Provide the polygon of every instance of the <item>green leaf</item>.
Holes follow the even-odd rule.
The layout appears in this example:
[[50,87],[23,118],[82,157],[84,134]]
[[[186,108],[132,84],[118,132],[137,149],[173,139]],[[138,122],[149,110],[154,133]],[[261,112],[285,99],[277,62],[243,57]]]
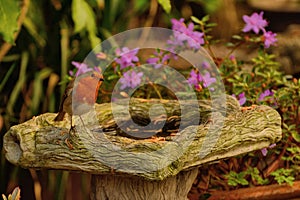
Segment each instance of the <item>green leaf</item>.
[[170,0],[158,0],[158,2],[163,8],[166,13],[169,14],[171,10],[171,5]]
[[239,183],[242,185],[248,185],[250,183],[245,179],[241,178],[240,180],[239,178]]
[[[83,0],[73,0],[72,3],[72,18],[74,22],[75,26],[75,28],[74,32],[77,33],[84,29],[87,25],[88,21],[91,20],[93,20],[93,13],[89,13],[91,12],[91,10],[88,4]],[[88,15],[92,15],[92,19],[90,19],[90,16]]]
[[250,183],[244,178],[246,174],[246,172],[243,172],[237,173],[233,171],[230,171],[229,174],[225,175],[225,176],[228,180],[228,185],[235,186],[237,186],[239,184],[243,185],[247,185]]
[[117,74],[111,74],[113,75],[109,75],[107,79],[108,81],[120,78]]
[[294,183],[292,182],[296,179],[292,176],[293,172],[293,169],[288,169],[280,168],[275,171],[273,171],[270,175],[274,176],[274,179],[280,184],[284,183],[285,182],[291,185]]
[[225,44],[227,48],[228,47],[234,47],[236,45],[234,43],[230,42],[229,42]]
[[92,49],[100,43],[100,39],[96,36],[97,34],[96,24],[95,20],[95,16],[92,9],[89,5],[85,0],[73,0],[72,3],[72,18],[74,22],[75,26],[75,28],[74,32],[77,33],[87,29],[89,36],[88,37],[91,43]]
[[203,22],[201,20],[194,16],[191,16],[191,20],[197,24],[203,24]]
[[291,131],[293,139],[294,139],[298,142],[300,142],[300,134],[296,131]]
[[243,38],[239,35],[233,35],[232,37],[233,39],[242,40]]
[[237,186],[239,184],[235,181],[230,179],[228,181],[228,185],[233,186]]
[[219,24],[215,23],[209,23],[205,26],[208,28],[209,27],[215,27]]
[[0,33],[5,41],[11,43],[9,44],[14,44],[14,34],[18,29],[18,25],[17,23],[18,17],[20,13],[20,1],[18,0],[8,0],[10,1],[4,0],[0,0]]
[[210,17],[211,16],[208,15],[204,16],[201,20],[202,22],[206,22],[209,21]]

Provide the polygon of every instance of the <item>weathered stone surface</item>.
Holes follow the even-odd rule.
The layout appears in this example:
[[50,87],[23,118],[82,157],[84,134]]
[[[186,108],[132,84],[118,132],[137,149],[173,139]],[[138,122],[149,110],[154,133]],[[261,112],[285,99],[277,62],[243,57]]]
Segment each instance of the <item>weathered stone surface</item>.
[[[95,105],[95,111],[82,116],[84,126],[78,116],[74,117],[77,125],[75,135],[68,135],[70,124],[67,120],[60,122],[52,121],[56,114],[52,113],[46,113],[33,118],[24,123],[12,127],[4,136],[4,148],[6,157],[11,163],[26,168],[43,168],[80,171],[93,174],[111,174],[128,176],[133,175],[143,177],[149,180],[162,180],[168,177],[176,175],[183,170],[188,170],[202,164],[241,154],[266,147],[281,139],[281,119],[279,114],[272,108],[265,106],[257,106],[250,109],[241,109],[235,99],[228,96],[226,104],[227,108],[216,108],[211,113],[211,106],[209,101],[199,101],[200,125],[185,124],[175,136],[170,136],[146,139],[136,139],[118,135],[123,132],[117,128],[111,110],[111,104],[105,104]],[[132,99],[130,111],[132,118],[139,123],[150,121],[148,112],[143,112],[155,103],[161,102],[168,114],[162,119],[170,120],[181,113],[177,101],[162,101],[155,99],[150,100]],[[125,123],[129,120],[123,105],[113,105],[121,113],[119,117]],[[190,109],[191,113],[187,114],[190,118],[197,113],[195,109]],[[183,106],[190,106],[187,101]],[[101,131],[105,127],[106,132]],[[177,132],[172,130],[173,134]],[[155,130],[159,132],[163,130]]]

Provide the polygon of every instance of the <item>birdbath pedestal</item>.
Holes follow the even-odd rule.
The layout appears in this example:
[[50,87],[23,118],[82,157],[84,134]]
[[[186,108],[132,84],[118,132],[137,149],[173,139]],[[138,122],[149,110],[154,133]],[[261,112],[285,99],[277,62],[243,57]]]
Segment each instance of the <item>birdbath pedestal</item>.
[[[95,116],[88,113],[82,117],[84,125],[77,124],[75,134],[68,137],[69,121],[56,122],[52,121],[56,114],[52,113],[46,113],[35,117],[21,124],[11,127],[4,137],[4,148],[6,157],[10,162],[23,168],[42,169],[53,169],[74,171],[92,174],[90,199],[95,200],[116,200],[151,199],[155,200],[166,199],[186,200],[189,191],[197,175],[199,166],[208,163],[267,147],[281,139],[281,119],[279,114],[273,109],[267,106],[258,106],[247,109],[242,109],[234,98],[227,96],[226,112],[221,108],[213,111],[208,101],[199,101],[199,110],[201,119],[199,125],[185,126],[175,135],[146,139],[138,139],[123,136],[121,131],[115,123],[111,110],[111,104],[98,104],[94,106],[98,124],[96,125],[92,122]],[[178,119],[179,102],[171,101],[132,99],[131,116],[136,121],[144,121],[149,118],[148,109],[154,103],[161,103],[165,108],[167,114],[165,126],[171,129]],[[124,109],[123,105],[115,105],[120,112]],[[191,109],[191,117],[197,111]],[[124,123],[128,120],[124,117]],[[80,122],[79,118],[74,120]]]

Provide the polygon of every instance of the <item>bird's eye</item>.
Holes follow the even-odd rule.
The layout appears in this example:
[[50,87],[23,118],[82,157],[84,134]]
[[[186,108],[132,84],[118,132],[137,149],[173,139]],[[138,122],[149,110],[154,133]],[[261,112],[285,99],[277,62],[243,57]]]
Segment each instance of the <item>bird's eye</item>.
[[92,75],[91,73],[91,77],[95,77],[95,76],[94,72]]

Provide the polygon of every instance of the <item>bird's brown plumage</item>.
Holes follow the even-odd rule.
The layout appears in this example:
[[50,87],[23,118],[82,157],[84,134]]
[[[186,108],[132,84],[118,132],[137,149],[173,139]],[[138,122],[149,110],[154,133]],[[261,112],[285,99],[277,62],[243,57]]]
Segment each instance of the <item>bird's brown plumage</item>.
[[98,95],[98,91],[100,86],[103,81],[103,77],[100,73],[96,72],[89,72],[81,76],[77,77],[77,80],[73,79],[67,86],[66,88],[60,104],[59,110],[57,115],[54,119],[54,121],[62,121],[67,112],[71,119],[71,129],[73,128],[72,123],[72,115],[82,115],[89,111],[90,106],[94,105]]

